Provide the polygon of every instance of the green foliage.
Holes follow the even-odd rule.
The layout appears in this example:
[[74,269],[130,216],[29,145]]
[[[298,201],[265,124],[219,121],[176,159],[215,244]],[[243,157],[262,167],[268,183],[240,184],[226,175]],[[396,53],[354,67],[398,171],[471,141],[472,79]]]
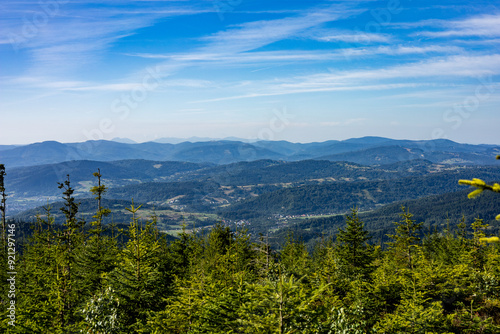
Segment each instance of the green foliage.
[[288,238],[283,248],[280,253],[280,262],[283,273],[289,276],[293,275],[296,277],[303,277],[308,273],[310,264],[310,258],[305,244],[298,240],[294,240],[292,233]]
[[351,211],[351,215],[346,215],[346,225],[345,230],[340,228],[337,234],[336,249],[339,261],[341,261],[342,265],[347,268],[347,273],[353,278],[359,275],[365,275],[369,272],[371,264],[373,260],[373,246],[368,244],[370,239],[369,232],[364,229],[364,223],[359,218],[357,209],[353,208]]
[[423,223],[416,223],[416,221],[411,219],[413,216],[409,211],[405,211],[405,207],[401,207],[402,212],[400,215],[400,222],[395,222],[396,226],[395,234],[388,236],[394,240],[388,244],[395,252],[396,256],[401,256],[407,258],[409,268],[413,268],[412,259],[412,250],[417,244],[420,240],[419,233],[422,227]]
[[101,235],[102,231],[102,222],[104,217],[108,216],[112,212],[108,209],[102,207],[102,195],[106,192],[107,188],[104,184],[101,184],[101,176],[100,169],[97,170],[99,171],[93,174],[98,180],[98,185],[90,188],[90,192],[96,196],[95,198],[98,202],[97,211],[93,218],[96,220],[90,223],[95,228],[89,231],[91,234],[95,234],[98,239]]
[[84,243],[81,244],[77,252],[75,260],[77,264],[77,274],[79,278],[81,288],[87,296],[93,295],[96,291],[100,291],[104,286],[104,277],[115,268],[115,262],[118,251],[116,240],[112,237],[102,235],[103,229],[102,222],[102,218],[110,214],[110,210],[102,207],[102,195],[106,190],[105,185],[101,184],[101,175],[99,171],[93,175],[98,179],[98,186],[93,187],[89,190],[96,195],[97,205],[97,211],[93,218],[96,219],[91,222],[91,229],[88,231],[89,235]]
[[128,233],[129,239],[124,248],[118,255],[116,268],[109,274],[109,284],[115,291],[120,301],[119,316],[119,323],[123,325],[127,330],[131,330],[145,320],[148,311],[155,310],[161,306],[161,297],[160,293],[163,286],[160,273],[158,269],[160,248],[156,226],[156,220],[148,221],[143,225],[135,215],[140,207],[135,207],[133,204],[128,210],[132,215]]
[[395,312],[383,318],[376,326],[376,330],[385,333],[446,333],[446,329],[450,320],[444,315],[440,302],[430,302],[424,298],[423,292],[416,292],[411,298],[402,300]]

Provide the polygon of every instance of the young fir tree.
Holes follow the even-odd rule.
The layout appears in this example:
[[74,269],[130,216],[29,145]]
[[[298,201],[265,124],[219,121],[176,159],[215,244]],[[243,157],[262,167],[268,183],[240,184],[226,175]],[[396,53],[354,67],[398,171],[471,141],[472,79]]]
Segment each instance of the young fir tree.
[[282,273],[288,275],[288,276],[293,275],[300,278],[308,274],[311,264],[311,260],[305,244],[305,243],[300,240],[295,240],[293,234],[290,233],[287,237],[287,239],[283,248],[280,253],[280,261]]
[[412,249],[417,245],[420,240],[419,233],[422,227],[423,223],[416,223],[416,221],[411,219],[414,216],[408,211],[406,211],[404,205],[401,208],[403,212],[400,215],[401,219],[399,222],[395,222],[396,226],[396,235],[387,235],[395,241],[387,243],[397,252],[395,253],[401,255],[407,259],[409,268],[413,269],[412,256]]
[[74,190],[71,186],[69,175],[67,175],[67,179],[62,183],[58,183],[58,188],[64,190],[63,195],[64,205],[60,209],[66,217],[64,224],[65,228],[64,232],[61,236],[67,246],[68,254],[72,256],[74,250],[83,240],[83,228],[85,224],[85,220],[79,220],[77,216],[79,208],[79,203],[76,203],[75,199],[73,196]]
[[73,196],[74,190],[71,186],[69,175],[67,175],[67,179],[63,183],[59,183],[59,189],[63,189],[64,206],[60,209],[64,214],[66,219],[62,229],[58,234],[58,252],[57,271],[58,279],[57,286],[59,291],[58,296],[58,304],[61,306],[55,316],[59,318],[63,328],[67,328],[76,322],[79,316],[76,311],[79,304],[84,296],[82,293],[82,287],[75,272],[77,267],[76,258],[77,251],[82,245],[84,241],[84,235],[83,228],[86,221],[77,219],[79,205]]
[[37,333],[46,333],[49,328],[51,333],[67,333],[77,331],[80,318],[76,311],[82,297],[79,291],[79,283],[74,274],[75,268],[75,251],[80,245],[83,238],[80,228],[85,223],[77,220],[78,207],[72,195],[74,191],[70,184],[69,177],[64,183],[59,184],[59,188],[64,188],[63,197],[66,205],[61,209],[66,217],[66,222],[61,226],[55,226],[53,217],[50,213],[50,206],[46,207],[47,218],[37,217],[33,234],[25,247],[24,254],[18,264],[20,268],[19,279],[21,283],[19,291],[19,307],[18,311],[20,327],[24,332]]
[[347,270],[349,276],[365,275],[370,271],[370,266],[374,258],[373,247],[367,243],[371,238],[368,231],[364,230],[364,223],[359,218],[357,209],[353,208],[351,211],[351,215],[346,215],[346,225],[345,230],[339,228],[335,247],[339,260]]
[[33,233],[26,245],[19,265],[20,269],[19,278],[20,286],[19,292],[18,319],[26,332],[37,333],[43,333],[45,328],[51,328],[55,334],[62,330],[63,323],[58,315],[64,307],[61,299],[60,270],[62,259],[60,252],[61,248],[61,241],[57,236],[50,204],[44,207],[45,216],[38,214],[32,228]]
[[81,287],[85,295],[90,297],[100,292],[103,287],[103,280],[105,275],[112,271],[118,250],[115,239],[111,237],[103,235],[103,218],[107,216],[112,212],[108,209],[102,207],[102,196],[106,191],[106,186],[101,183],[101,178],[100,169],[98,172],[93,174],[97,179],[98,185],[91,188],[90,191],[94,194],[97,201],[97,211],[93,218],[89,232],[89,236],[87,240],[77,252],[76,260],[78,264],[77,270],[77,274],[80,280]]
[[233,273],[244,271],[250,274],[249,266],[252,255],[251,246],[247,235],[238,235],[228,227],[223,226],[217,223],[211,230],[207,237],[203,241],[203,252],[202,256],[198,257],[199,261],[197,265],[199,270],[206,276],[213,280],[225,285],[231,285]]
[[102,196],[106,193],[107,189],[105,185],[101,183],[102,174],[100,172],[100,168],[97,172],[92,175],[97,178],[98,184],[90,189],[91,193],[96,196],[94,197],[97,201],[97,210],[96,215],[92,216],[95,220],[90,225],[94,228],[90,230],[90,233],[94,235],[99,239],[103,231],[102,222],[104,217],[108,216],[112,212],[108,209],[102,207]]
[[120,325],[127,331],[133,332],[145,324],[148,312],[157,310],[162,307],[163,303],[161,293],[164,287],[158,267],[159,261],[159,248],[158,233],[156,229],[156,220],[146,222],[145,226],[142,225],[137,217],[137,213],[141,206],[135,207],[132,201],[131,207],[126,209],[132,214],[132,219],[129,226],[129,239],[121,253],[119,254],[116,268],[111,272],[108,278],[109,284],[113,289],[119,299],[119,314],[118,316]]

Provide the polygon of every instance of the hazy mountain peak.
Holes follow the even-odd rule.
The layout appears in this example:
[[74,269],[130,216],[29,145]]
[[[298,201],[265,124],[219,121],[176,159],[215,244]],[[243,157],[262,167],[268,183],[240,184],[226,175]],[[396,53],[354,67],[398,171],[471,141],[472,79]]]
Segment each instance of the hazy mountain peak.
[[137,142],[128,138],[114,137],[116,138],[111,139],[111,141],[122,143],[129,144],[136,144]]

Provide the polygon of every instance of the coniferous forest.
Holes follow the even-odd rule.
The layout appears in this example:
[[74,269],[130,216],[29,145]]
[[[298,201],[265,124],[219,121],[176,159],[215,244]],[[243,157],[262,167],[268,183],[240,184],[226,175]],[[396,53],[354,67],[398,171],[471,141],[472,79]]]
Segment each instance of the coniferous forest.
[[[89,222],[78,216],[79,206],[69,177],[58,185],[64,200],[61,209],[48,206],[30,223],[25,222],[6,219],[5,167],[0,164],[0,185],[2,221],[2,259],[1,326],[3,332],[14,333],[498,333],[500,329],[500,245],[497,237],[488,235],[488,225],[479,217],[468,225],[465,220],[449,222],[445,229],[422,234],[423,223],[415,220],[407,208],[402,206],[386,243],[374,244],[355,207],[344,217],[344,223],[335,236],[320,238],[310,250],[300,237],[290,231],[279,249],[270,247],[267,234],[252,239],[244,228],[232,229],[220,223],[196,233],[183,232],[175,240],[159,230],[155,214],[146,220],[136,217],[140,206],[133,203],[127,209],[132,218],[127,226],[102,223],[112,211],[102,205],[107,188],[99,171],[94,173],[95,183],[91,190],[97,209]],[[500,186],[474,179],[460,181],[477,189],[468,195],[474,197],[484,190],[500,193]],[[53,216],[58,209],[65,217],[63,224],[56,224]]]

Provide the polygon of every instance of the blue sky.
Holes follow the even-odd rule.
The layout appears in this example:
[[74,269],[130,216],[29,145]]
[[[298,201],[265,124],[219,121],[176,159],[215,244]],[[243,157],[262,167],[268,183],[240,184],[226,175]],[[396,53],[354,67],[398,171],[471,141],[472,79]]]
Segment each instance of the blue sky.
[[0,144],[21,144],[49,140],[68,142],[125,137],[141,142],[164,137],[231,137],[308,142],[350,138],[370,135],[410,139],[446,138],[460,142],[500,144],[500,2],[496,1],[369,1],[288,1],[212,0],[208,1],[24,0],[1,2],[0,7]]

